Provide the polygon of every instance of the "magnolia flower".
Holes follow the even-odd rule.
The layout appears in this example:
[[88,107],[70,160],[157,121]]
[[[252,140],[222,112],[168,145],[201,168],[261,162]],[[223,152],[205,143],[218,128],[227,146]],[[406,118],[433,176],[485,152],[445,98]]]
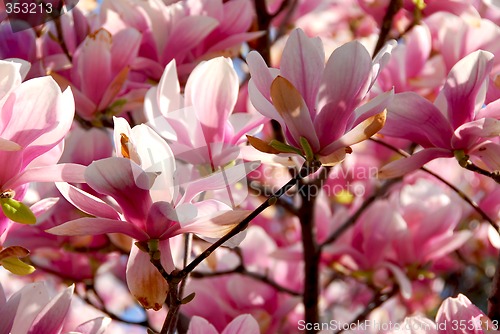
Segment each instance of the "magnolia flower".
[[238,50],[243,42],[260,36],[262,32],[247,32],[251,26],[254,18],[254,12],[251,3],[246,0],[240,0],[224,1],[220,0],[202,1],[178,1],[174,3],[168,4],[161,0],[143,1],[129,0],[120,2],[104,0],[100,10],[100,15],[106,29],[114,34],[125,27],[132,27],[141,32],[142,38],[139,56],[134,62],[136,70],[155,80],[159,79],[166,65],[175,59],[178,65],[185,64],[180,69],[183,75],[189,73],[197,62],[203,58],[207,59],[220,54],[232,54],[231,50]]
[[166,67],[158,87],[151,88],[146,95],[144,109],[149,125],[165,138],[172,140],[170,145],[177,158],[196,165],[207,165],[213,170],[236,159],[239,153],[237,145],[247,140],[245,134],[262,124],[265,119],[260,115],[254,115],[247,113],[234,113],[234,108],[238,98],[239,82],[231,60],[222,56],[202,63],[195,68],[188,79],[183,96],[180,92],[180,88],[175,61],[170,62]]
[[407,139],[421,145],[424,149],[407,158],[397,160],[383,167],[379,172],[379,177],[387,178],[401,176],[419,168],[429,161],[437,158],[469,155],[478,158],[490,168],[494,170],[500,169],[498,158],[500,151],[500,145],[487,139],[500,136],[499,105],[499,99],[483,108],[488,75],[493,65],[493,54],[481,50],[472,53],[461,60],[451,70],[444,86],[434,104],[422,97],[412,92],[401,93],[396,95],[388,108],[388,118],[385,126],[381,133],[390,136]]
[[[175,269],[169,245],[169,239],[183,233],[195,233],[203,237],[220,238],[249,213],[244,210],[233,211],[228,205],[213,199],[195,202],[195,197],[201,192],[223,188],[245,176],[247,165],[242,165],[225,171],[224,175],[219,173],[189,183],[180,191],[174,180],[176,168],[174,156],[166,142],[146,125],[140,125],[133,128],[122,128],[123,124],[115,126],[124,130],[117,136],[119,156],[96,161],[86,169],[85,180],[90,187],[98,193],[109,196],[117,203],[118,207],[112,206],[98,198],[66,183],[59,184],[58,188],[67,200],[84,212],[97,217],[76,219],[46,231],[58,235],[95,235],[109,233],[121,233],[136,239],[139,245],[159,250],[161,263],[169,274]],[[150,262],[150,256],[133,245],[127,267],[127,283],[132,293],[144,307],[159,310],[164,303],[169,286],[158,271]]]
[[128,98],[124,93],[132,61],[136,58],[140,44],[141,36],[139,32],[132,28],[127,28],[112,36],[107,30],[101,29],[89,35],[77,49],[74,54],[72,69],[66,77],[57,73],[50,74],[63,86],[70,86],[75,96],[76,110],[81,117],[87,120],[94,120],[95,115],[108,109],[115,113],[119,112],[124,105],[133,103],[133,97]]
[[361,105],[362,100],[366,97],[381,69],[388,60],[390,51],[395,43],[388,44],[373,60],[363,45],[356,41],[345,44],[334,51],[325,66],[323,46],[319,38],[308,38],[301,29],[296,29],[291,34],[283,51],[280,70],[267,68],[263,58],[256,52],[251,52],[247,58],[251,76],[249,84],[249,95],[252,103],[259,112],[268,117],[279,121],[284,131],[288,147],[275,143],[267,144],[253,137],[249,138],[252,145],[267,153],[294,152],[304,155],[309,159],[318,159],[324,164],[335,164],[342,160],[351,151],[349,147],[370,137],[381,129],[385,121],[385,108],[392,96],[392,91],[382,94],[365,104]]
[[8,221],[5,217],[18,222],[31,224],[35,223],[35,217],[31,210],[18,201],[23,200],[27,183],[36,181],[41,182],[65,181],[72,182],[82,182],[84,166],[72,164],[62,164],[56,165],[62,153],[62,140],[69,130],[74,116],[74,104],[71,90],[67,90],[63,93],[52,78],[48,77],[35,78],[22,83],[21,71],[25,71],[20,63],[0,61],[0,114],[0,159],[2,163],[0,167],[0,201],[4,215],[0,215],[0,235],[6,229]]

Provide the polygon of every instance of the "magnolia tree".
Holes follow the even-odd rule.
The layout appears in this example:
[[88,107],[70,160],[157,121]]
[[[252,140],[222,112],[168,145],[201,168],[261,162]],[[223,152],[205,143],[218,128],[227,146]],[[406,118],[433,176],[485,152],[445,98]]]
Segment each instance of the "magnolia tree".
[[162,0],[6,1],[0,8],[0,332],[5,333],[226,333],[500,333],[500,73],[500,2],[483,0],[311,0]]

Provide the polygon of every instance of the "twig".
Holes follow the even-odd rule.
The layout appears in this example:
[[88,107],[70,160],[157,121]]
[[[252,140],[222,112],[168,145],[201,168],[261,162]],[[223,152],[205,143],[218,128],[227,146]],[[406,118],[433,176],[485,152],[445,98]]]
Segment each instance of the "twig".
[[389,36],[389,34],[393,24],[394,17],[397,13],[403,6],[403,0],[391,0],[388,7],[382,22],[381,28],[377,42],[373,55],[373,58],[380,51],[386,42]]

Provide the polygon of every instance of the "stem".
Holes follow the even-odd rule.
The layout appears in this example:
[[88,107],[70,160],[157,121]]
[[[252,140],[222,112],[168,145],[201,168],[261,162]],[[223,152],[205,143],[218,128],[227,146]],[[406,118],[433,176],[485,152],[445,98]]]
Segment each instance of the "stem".
[[403,4],[402,0],[391,0],[388,7],[384,17],[381,25],[381,29],[379,35],[375,49],[373,53],[373,58],[380,51],[386,42],[389,36],[389,34],[393,24],[394,17],[401,8]]
[[[314,218],[314,204],[318,194],[331,169],[323,167],[320,172],[319,178],[310,184],[305,184],[298,193],[301,195],[302,203],[298,213],[301,225],[301,232],[303,249],[304,267],[304,275],[305,273],[303,296],[303,301],[305,312],[305,323],[315,324],[319,322],[319,310],[318,305],[320,288],[319,287],[319,268],[321,252],[316,241]],[[308,333],[318,333],[313,327],[312,329],[305,331]]]
[[476,165],[470,160],[468,155],[464,155],[462,158],[458,159],[459,165],[464,168],[479,174],[482,175],[492,178],[495,182],[500,184],[500,171],[496,171],[492,172],[485,170]]

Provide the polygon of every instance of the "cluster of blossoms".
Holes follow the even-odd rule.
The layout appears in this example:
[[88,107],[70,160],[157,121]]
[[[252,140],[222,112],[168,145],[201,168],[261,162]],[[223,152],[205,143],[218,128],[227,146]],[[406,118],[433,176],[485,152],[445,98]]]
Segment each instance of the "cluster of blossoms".
[[[275,0],[82,0],[77,4],[61,1],[62,14],[34,27],[13,14],[13,2],[0,3],[0,320],[0,333],[224,333],[330,333],[332,324],[345,333],[500,333],[500,234],[500,26],[500,2],[482,0],[349,0]],[[362,327],[365,321],[379,326]]]

